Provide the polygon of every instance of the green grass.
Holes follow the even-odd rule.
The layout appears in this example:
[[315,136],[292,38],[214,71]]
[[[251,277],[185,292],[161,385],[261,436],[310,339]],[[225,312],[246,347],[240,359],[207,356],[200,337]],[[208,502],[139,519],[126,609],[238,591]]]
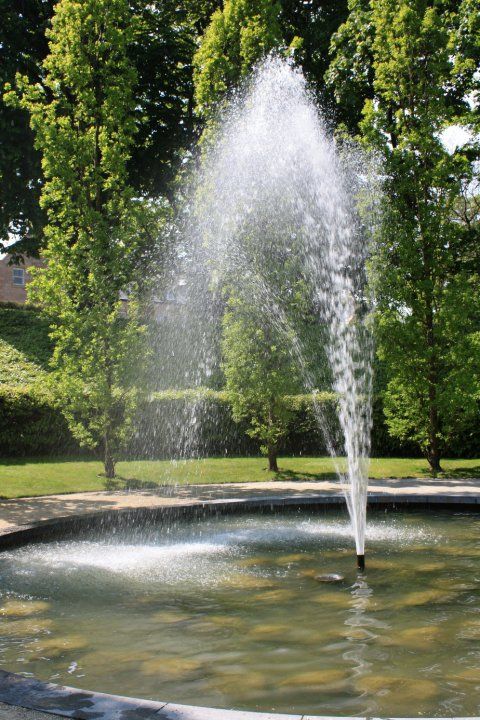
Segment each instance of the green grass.
[[[189,484],[193,483],[254,482],[279,479],[296,480],[320,480],[334,477],[332,462],[329,458],[298,457],[294,458],[283,458],[279,460],[280,473],[276,475],[265,470],[266,462],[264,458],[213,458],[198,460],[172,462],[166,461],[131,461],[118,463],[117,470],[119,477],[110,485],[102,475],[102,465],[99,461],[63,459],[48,460],[38,459],[13,459],[0,461],[0,496],[8,498],[111,489],[146,488],[167,483]],[[371,478],[401,478],[405,477],[426,478],[430,477],[427,462],[421,459],[399,458],[384,458],[371,460],[370,473]],[[441,463],[445,471],[444,477],[480,477],[480,459],[463,460],[445,460]]]

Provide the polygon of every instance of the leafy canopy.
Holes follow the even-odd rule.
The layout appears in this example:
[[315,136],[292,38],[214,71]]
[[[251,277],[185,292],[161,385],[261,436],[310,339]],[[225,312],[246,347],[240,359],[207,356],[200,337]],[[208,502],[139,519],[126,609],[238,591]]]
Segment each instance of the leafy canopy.
[[[43,64],[44,79],[42,84],[29,84],[26,78],[18,77],[18,104],[30,113],[37,148],[41,151],[45,180],[40,201],[47,215],[45,259],[48,267],[37,272],[32,283],[32,299],[46,308],[53,318],[52,335],[55,345],[53,358],[55,387],[65,415],[76,437],[84,444],[104,446],[107,476],[114,472],[114,460],[128,429],[138,394],[133,372],[134,354],[143,331],[137,317],[135,300],[140,291],[137,280],[139,265],[147,260],[151,241],[149,220],[155,220],[155,212],[136,199],[128,181],[127,167],[135,131],[133,89],[137,76],[127,51],[136,30],[127,0],[61,0],[57,5],[49,34],[50,52]],[[130,298],[128,317],[119,318],[120,294],[127,290]],[[13,90],[9,100],[16,102]]]

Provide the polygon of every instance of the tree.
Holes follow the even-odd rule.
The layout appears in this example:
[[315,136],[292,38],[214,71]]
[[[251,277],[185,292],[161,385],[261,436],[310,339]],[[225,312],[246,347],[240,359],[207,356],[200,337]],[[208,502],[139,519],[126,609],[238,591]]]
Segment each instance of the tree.
[[268,457],[269,471],[278,472],[277,456],[279,443],[286,433],[294,413],[285,396],[298,392],[299,380],[288,342],[278,328],[273,325],[272,318],[265,314],[260,318],[258,308],[239,293],[231,295],[223,319],[223,369],[226,380],[226,387],[232,407],[233,417],[236,422],[247,419],[249,423],[248,435],[261,441],[261,452]]
[[274,48],[282,45],[282,39],[279,21],[280,5],[272,0],[226,0],[223,10],[216,10],[213,14],[209,25],[204,34],[199,48],[193,59],[194,69],[195,99],[197,112],[205,119],[209,118],[217,105],[240,80],[245,77],[259,59],[263,57]]
[[331,102],[330,89],[325,83],[324,77],[329,64],[329,48],[332,37],[342,23],[346,20],[348,15],[347,0],[306,0],[302,2],[295,0],[281,0],[281,10],[279,18],[285,45],[295,48],[295,59],[301,66],[314,91],[318,95],[324,111],[330,110]]
[[[8,106],[0,97],[0,131],[2,139],[0,151],[0,251],[15,240],[8,250],[16,258],[22,253],[36,255],[41,242],[44,217],[39,205],[42,178],[40,153],[33,148],[33,134],[29,124],[28,114],[23,108]],[[41,79],[41,62],[47,53],[47,42],[45,32],[53,7],[53,0],[25,0],[13,3],[8,0],[0,0],[0,12],[2,19],[0,34],[0,96],[5,83],[13,83],[17,72],[27,75],[33,83]]]
[[[144,204],[137,200],[128,184],[127,167],[135,131],[133,91],[136,75],[127,51],[135,29],[127,0],[59,0],[49,34],[50,52],[43,64],[43,84],[29,84],[27,78],[18,77],[18,104],[29,111],[37,149],[41,152],[45,183],[42,190],[41,203],[47,217],[45,230],[47,267],[37,273],[32,283],[32,297],[53,316],[52,335],[55,345],[53,374],[55,389],[73,433],[84,444],[102,446],[106,477],[113,478],[118,452],[127,433],[139,394],[135,381],[134,365],[141,356],[137,347],[142,335],[142,325],[138,320],[139,270],[152,243]],[[129,292],[128,317],[119,317],[121,291]],[[13,90],[7,98],[15,103]]]
[[326,85],[333,94],[336,104],[336,117],[338,125],[343,125],[349,132],[354,133],[358,131],[358,124],[361,119],[365,100],[373,98],[373,82],[374,78],[372,48],[374,36],[374,26],[372,20],[372,3],[368,0],[348,0],[348,17],[331,37],[330,46],[331,62],[325,74]]
[[197,47],[197,40],[208,24],[211,14],[219,4],[219,0],[157,0],[147,3],[142,0],[131,0],[132,12],[137,21],[137,31],[133,42],[127,50],[137,72],[137,81],[135,89],[136,106],[135,117],[137,128],[136,141],[133,147],[128,165],[129,180],[135,189],[151,197],[157,197],[160,193],[172,198],[175,178],[180,162],[189,149],[195,137],[197,120],[194,114],[194,90],[192,60]]
[[364,142],[382,154],[386,176],[384,221],[376,260],[376,280],[379,353],[387,368],[388,383],[385,393],[385,409],[390,430],[394,436],[416,440],[427,457],[434,475],[441,470],[441,454],[446,442],[478,408],[480,369],[478,358],[479,317],[478,310],[479,290],[478,275],[473,275],[463,262],[465,249],[460,240],[466,235],[454,215],[462,185],[471,181],[474,172],[473,155],[466,149],[448,153],[440,138],[441,129],[469,113],[465,98],[473,73],[473,66],[465,73],[457,73],[458,16],[448,3],[419,0],[376,0],[371,9],[374,37],[372,45],[374,98],[366,101],[361,126]]
[[[128,56],[136,69],[135,106],[136,141],[131,150],[128,165],[128,181],[139,194],[153,198],[163,195],[172,196],[176,171],[196,134],[196,120],[194,115],[192,58],[197,47],[197,37],[203,33],[213,11],[222,3],[218,0],[156,0],[146,3],[141,0],[130,0],[130,9],[136,25],[135,32],[130,34],[127,50]],[[34,148],[34,136],[30,127],[28,112],[20,107],[12,107],[0,99],[0,129],[3,139],[0,156],[0,250],[4,243],[16,242],[8,247],[11,253],[38,255],[43,243],[43,227],[45,216],[38,204],[43,181],[40,152]],[[55,4],[54,0],[0,0],[2,22],[0,32],[0,96],[6,83],[14,84],[16,72],[27,76],[32,84],[43,81],[43,62],[48,52],[46,31],[50,25]]]

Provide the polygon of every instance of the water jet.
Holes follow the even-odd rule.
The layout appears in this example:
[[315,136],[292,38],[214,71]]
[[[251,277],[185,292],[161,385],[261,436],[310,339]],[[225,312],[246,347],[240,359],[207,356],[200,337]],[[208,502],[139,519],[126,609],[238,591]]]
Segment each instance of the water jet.
[[[200,264],[211,269],[210,285],[221,288],[235,286],[235,300],[251,304],[279,336],[298,367],[304,392],[311,394],[315,417],[333,461],[347,503],[357,555],[364,555],[369,452],[370,448],[373,342],[370,322],[372,302],[368,281],[367,262],[376,221],[379,192],[377,168],[373,160],[351,145],[340,147],[334,140],[300,70],[282,58],[270,57],[257,68],[243,92],[238,93],[228,109],[222,111],[214,141],[203,155],[189,218],[189,233],[197,261],[189,262],[196,278]],[[301,328],[295,306],[289,305],[289,299],[301,293],[318,337],[313,349],[311,336]],[[337,419],[334,423],[319,398],[318,388],[334,392]],[[199,302],[192,303],[192,313],[198,312]]]

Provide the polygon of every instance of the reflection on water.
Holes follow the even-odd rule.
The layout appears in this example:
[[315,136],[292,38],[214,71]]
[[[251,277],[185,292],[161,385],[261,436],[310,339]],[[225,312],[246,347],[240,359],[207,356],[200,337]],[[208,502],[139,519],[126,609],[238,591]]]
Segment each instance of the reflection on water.
[[[479,714],[480,688],[480,569],[478,561],[478,516],[468,514],[436,515],[406,514],[374,515],[368,529],[370,554],[365,577],[356,577],[347,519],[303,511],[299,514],[236,516],[112,536],[43,544],[7,552],[0,555],[0,661],[3,667],[45,679],[109,692],[206,705],[333,715],[435,716]],[[319,585],[313,577],[320,572],[341,572],[345,581],[334,585]]]

